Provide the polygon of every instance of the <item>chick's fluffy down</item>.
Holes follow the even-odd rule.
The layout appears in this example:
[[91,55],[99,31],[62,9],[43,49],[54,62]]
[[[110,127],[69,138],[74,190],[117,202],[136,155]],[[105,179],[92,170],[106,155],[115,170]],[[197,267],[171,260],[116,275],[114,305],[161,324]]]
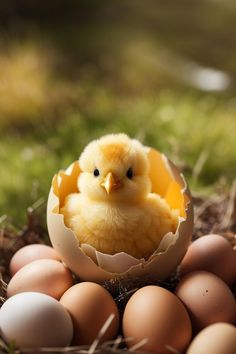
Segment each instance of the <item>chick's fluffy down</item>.
[[[158,195],[151,192],[151,182],[149,178],[149,163],[146,148],[137,141],[123,134],[106,136],[89,144],[82,154],[79,161],[82,172],[78,179],[78,187],[80,192],[68,195],[61,212],[64,216],[65,225],[73,230],[80,242],[89,244],[102,253],[112,254],[125,252],[137,258],[148,258],[157,248],[163,236],[169,232],[175,232],[178,224],[179,211],[171,209],[165,200]],[[110,171],[121,186],[108,194],[102,186],[102,182]],[[132,178],[127,177],[127,171],[132,168]],[[99,169],[99,176],[94,176],[94,169]]]
[[104,203],[98,204],[95,206],[93,201],[89,200],[82,195],[74,193],[68,196],[64,207],[62,211],[65,217],[65,224],[72,229],[79,239],[81,243],[86,243],[91,245],[98,251],[109,254],[114,254],[120,252],[125,252],[137,258],[147,258],[155,251],[163,236],[170,231],[175,232],[178,221],[178,210],[171,211],[169,206],[164,199],[155,194],[150,193],[143,204],[135,207],[127,204],[119,205],[114,208]]

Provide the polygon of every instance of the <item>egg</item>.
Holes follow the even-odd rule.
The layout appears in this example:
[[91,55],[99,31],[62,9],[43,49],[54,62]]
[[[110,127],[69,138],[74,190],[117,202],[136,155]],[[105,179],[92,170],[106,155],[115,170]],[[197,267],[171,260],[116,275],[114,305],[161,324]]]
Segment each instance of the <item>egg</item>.
[[200,238],[193,242],[190,246],[181,264],[181,274],[183,275],[193,271],[199,270],[203,270],[211,272],[217,275],[223,280],[230,285],[236,281],[236,255],[232,247],[228,241],[223,237],[219,235],[211,234]]
[[95,283],[87,282],[83,282],[73,286],[65,292],[60,301],[60,302],[69,312],[72,318],[74,326],[74,330],[73,345],[86,345],[90,344],[94,341],[102,327],[111,315],[115,316],[106,331],[101,337],[100,342],[114,338],[117,334],[119,325],[119,316],[117,307],[111,295],[101,286]]
[[102,253],[97,250],[88,244],[80,244],[77,238],[71,229],[65,226],[63,216],[59,211],[67,195],[71,193],[78,192],[77,181],[81,171],[78,160],[71,164],[65,171],[61,171],[54,176],[51,189],[49,194],[47,208],[47,222],[49,235],[53,246],[65,264],[78,276],[83,280],[92,281],[100,283],[107,279],[127,276],[132,276],[153,275],[161,280],[167,278],[176,268],[180,263],[185,254],[191,240],[193,227],[193,212],[191,196],[184,178],[172,162],[167,157],[156,150],[146,147],[147,152],[151,167],[149,175],[152,183],[152,192],[157,193],[167,201],[171,208],[180,210],[179,224],[175,233],[170,232],[163,237],[158,247],[152,255],[147,260],[143,259],[138,259],[124,252],[121,252],[113,255]]
[[157,354],[170,354],[168,347],[171,347],[180,352],[184,351],[191,339],[191,323],[187,311],[179,299],[171,292],[163,288],[156,286],[145,286],[137,291],[132,296],[128,302],[125,309],[123,319],[123,329],[124,337],[132,340],[127,340],[127,344],[130,348],[145,339],[147,339],[147,343],[140,348],[142,351],[153,352]]
[[71,341],[73,333],[73,328],[72,321],[68,313],[58,301],[48,295],[31,292],[26,292],[13,296],[4,303],[0,310],[0,325],[2,336],[9,344],[15,342],[16,346],[21,348],[38,347],[63,347],[69,345]]
[[18,250],[13,256],[10,262],[9,267],[10,273],[12,277],[19,269],[20,269],[25,265],[33,261],[40,259],[52,259],[60,261],[60,259],[56,252],[53,248],[46,245],[40,244],[32,244],[23,247]]
[[72,286],[73,282],[73,278],[71,273],[69,269],[65,267],[62,263],[55,260],[41,259],[30,263],[21,268],[11,279],[7,287],[7,297],[10,297],[19,293],[28,291],[39,292],[49,295],[55,298],[55,299],[59,299],[62,295],[68,288]]
[[230,289],[220,278],[213,274],[205,271],[196,271],[186,275],[179,283],[176,290],[176,294],[182,301],[188,310],[193,326],[194,332],[197,332],[209,325],[218,322],[224,322],[233,323],[236,319],[236,305],[234,297]]
[[230,324],[224,323],[217,323],[209,326],[202,330],[194,339],[188,349],[186,354],[236,354],[236,328]]

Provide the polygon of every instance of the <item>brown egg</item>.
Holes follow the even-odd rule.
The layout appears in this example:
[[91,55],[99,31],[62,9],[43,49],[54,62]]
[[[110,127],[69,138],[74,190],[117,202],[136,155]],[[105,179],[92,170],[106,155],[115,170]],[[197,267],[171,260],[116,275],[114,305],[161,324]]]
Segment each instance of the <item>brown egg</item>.
[[7,296],[8,298],[18,293],[25,292],[38,292],[46,294],[55,298],[55,299],[59,299],[62,295],[68,288],[72,286],[73,282],[73,278],[71,272],[62,263],[55,260],[41,259],[30,263],[21,268],[12,278],[9,283],[7,289]]
[[230,324],[224,323],[217,323],[207,327],[200,332],[194,339],[188,349],[186,354],[236,354],[236,328]]
[[218,322],[224,322],[233,323],[236,318],[236,306],[234,297],[228,286],[217,276],[211,273],[203,271],[198,271],[187,274],[179,283],[176,290],[176,295],[182,300],[188,311],[191,319],[194,332],[196,332],[211,324]]
[[86,345],[91,344],[98,334],[104,324],[108,319],[113,313],[114,317],[110,325],[106,331],[102,336],[100,342],[114,338],[117,334],[119,325],[119,316],[117,307],[111,295],[101,286],[95,283],[89,282],[83,282],[73,286],[65,292],[60,301],[60,302],[69,312],[72,318],[74,326],[74,332],[73,345]]
[[10,262],[9,267],[11,276],[12,276],[20,269],[27,264],[36,260],[43,259],[52,259],[60,261],[60,259],[56,252],[53,248],[46,245],[38,244],[33,244],[22,247],[18,250],[13,256]]
[[200,238],[192,243],[189,248],[181,264],[181,274],[183,275],[193,271],[199,270],[203,270],[211,272],[218,276],[228,284],[233,284],[236,280],[236,255],[233,250],[230,244],[224,237],[217,235],[211,234]]
[[170,346],[181,352],[186,348],[191,338],[191,323],[186,310],[180,300],[171,292],[163,288],[156,286],[147,286],[140,289],[131,297],[126,306],[123,318],[123,332],[125,338],[132,338],[131,340],[127,340],[127,344],[130,348],[146,338],[149,341],[141,347],[140,350],[154,352],[157,354],[169,354],[168,346]]

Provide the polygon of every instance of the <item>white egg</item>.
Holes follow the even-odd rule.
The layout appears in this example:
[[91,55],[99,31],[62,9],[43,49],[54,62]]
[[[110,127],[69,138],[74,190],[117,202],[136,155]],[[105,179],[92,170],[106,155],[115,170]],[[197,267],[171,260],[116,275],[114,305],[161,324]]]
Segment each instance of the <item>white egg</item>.
[[0,310],[0,327],[3,338],[9,343],[15,343],[16,346],[21,348],[38,347],[62,347],[70,344],[73,334],[73,326],[70,316],[63,306],[55,299],[45,294],[33,292],[25,292],[13,296],[4,303]]

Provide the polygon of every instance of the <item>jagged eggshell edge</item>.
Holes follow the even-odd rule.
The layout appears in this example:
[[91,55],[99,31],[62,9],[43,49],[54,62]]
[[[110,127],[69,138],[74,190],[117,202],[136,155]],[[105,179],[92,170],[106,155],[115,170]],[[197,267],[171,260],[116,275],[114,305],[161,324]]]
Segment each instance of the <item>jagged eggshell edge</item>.
[[[176,268],[179,264],[184,256],[191,240],[193,227],[193,211],[191,197],[184,178],[179,172],[176,166],[162,154],[156,150],[148,148],[150,156],[153,160],[162,159],[167,172],[171,177],[175,181],[179,184],[184,199],[186,218],[180,217],[176,234],[170,233],[164,236],[158,248],[148,260],[141,259],[137,259],[123,252],[113,255],[104,254],[95,250],[94,248],[88,245],[81,245],[71,229],[67,228],[64,223],[64,219],[63,215],[59,213],[59,199],[55,192],[55,188],[51,187],[48,199],[47,210],[47,222],[49,235],[53,246],[65,264],[82,280],[92,281],[100,283],[105,280],[121,276],[138,276],[147,274],[155,276],[160,280],[167,278]],[[55,176],[53,180],[54,184],[60,185],[63,176],[69,179],[75,168],[80,172],[78,162],[76,161],[70,165],[68,169]]]

